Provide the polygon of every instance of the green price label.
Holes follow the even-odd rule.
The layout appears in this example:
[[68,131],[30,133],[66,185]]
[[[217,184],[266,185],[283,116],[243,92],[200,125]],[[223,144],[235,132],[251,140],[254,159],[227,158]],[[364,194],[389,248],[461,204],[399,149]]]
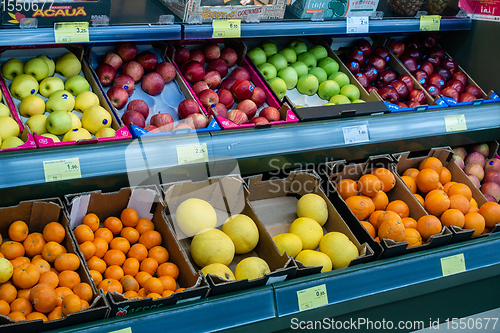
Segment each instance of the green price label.
[[241,38],[241,20],[213,20],[213,38]]
[[467,128],[465,117],[464,114],[460,114],[462,115],[445,116],[444,118],[445,120],[446,132],[464,131],[468,129]]
[[318,307],[323,305],[328,304],[328,300],[326,286],[327,285],[323,284],[318,286],[302,290],[297,292],[297,296],[299,308],[300,312],[301,311]]
[[441,16],[437,15],[424,15],[420,17],[420,31],[439,31],[440,29],[440,22]]
[[442,272],[443,276],[445,276],[462,272],[466,271],[465,261],[463,253],[457,255],[441,258],[441,262]]
[[208,151],[206,143],[200,144],[193,144],[181,145],[176,147],[177,151],[178,163],[179,165],[200,162],[208,162],[209,160],[208,155]]
[[89,42],[89,31],[88,22],[56,22],[54,26],[55,39],[56,43],[68,43]]
[[79,158],[73,158],[69,159],[63,159],[59,160],[43,161],[44,172],[45,176],[45,181],[48,182],[65,180],[81,178],[81,172]]

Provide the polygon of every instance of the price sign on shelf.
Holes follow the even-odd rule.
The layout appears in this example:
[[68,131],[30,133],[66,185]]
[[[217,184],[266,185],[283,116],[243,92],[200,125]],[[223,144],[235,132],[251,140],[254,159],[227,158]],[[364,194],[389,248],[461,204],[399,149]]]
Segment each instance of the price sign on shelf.
[[297,295],[299,310],[301,311],[318,307],[323,305],[328,304],[328,298],[327,293],[326,286],[327,285],[323,284],[318,286],[298,291],[297,290]]
[[440,22],[441,16],[437,15],[424,15],[420,17],[420,31],[439,31],[440,29]]
[[132,333],[132,329],[129,327],[126,328],[110,332],[108,333]]
[[355,16],[353,17],[347,17],[347,33],[368,33],[369,31],[369,18],[364,16]]
[[466,271],[465,261],[463,253],[461,253],[456,255],[443,258],[441,258],[441,262],[442,272],[443,276],[445,276],[458,273],[465,271]]
[[235,20],[213,20],[213,38],[241,38],[241,20]]
[[446,132],[462,131],[467,130],[467,127],[465,118],[464,114],[460,114],[462,115],[445,116],[444,118],[445,120]]
[[369,141],[369,135],[367,127],[367,125],[360,125],[356,126],[344,127],[342,128],[344,137],[345,144],[351,144],[356,143],[365,142]]
[[55,42],[58,43],[66,43],[85,42],[89,42],[89,31],[88,22],[58,22],[54,24]]
[[79,158],[73,158],[69,159],[63,159],[59,160],[43,161],[43,165],[45,177],[45,182],[59,181],[64,180],[81,178],[81,172]]
[[180,145],[176,147],[177,151],[178,163],[179,165],[192,163],[199,162],[208,162],[208,151],[206,143],[200,144],[194,144]]

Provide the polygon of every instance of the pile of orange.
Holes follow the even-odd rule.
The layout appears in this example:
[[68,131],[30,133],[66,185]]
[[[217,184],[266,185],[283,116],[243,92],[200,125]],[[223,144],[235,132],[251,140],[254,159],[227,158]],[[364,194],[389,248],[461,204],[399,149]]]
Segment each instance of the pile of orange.
[[80,259],[76,254],[67,252],[66,248],[61,244],[66,236],[65,228],[57,222],[52,222],[46,225],[41,233],[37,232],[30,233],[27,223],[21,221],[15,221],[9,227],[8,232],[9,240],[4,241],[0,247],[0,256],[9,260],[14,268],[13,276],[6,282],[0,285],[0,314],[7,316],[14,321],[42,319],[44,321],[63,318],[67,315],[84,309],[88,307],[94,296],[91,286],[87,283],[81,282],[81,278],[77,271],[80,266]]
[[114,217],[106,218],[101,227],[99,218],[95,213],[90,213],[85,216],[82,224],[74,228],[74,234],[90,271],[91,276],[95,284],[106,293],[110,291],[122,294],[127,298],[151,298],[156,299],[170,296],[172,293],[185,290],[177,286],[177,280],[179,273],[179,269],[174,263],[168,262],[169,254],[166,248],[162,246],[162,236],[155,228],[154,224],[151,220],[144,218],[139,218],[138,214],[133,208],[126,208],[121,213],[120,218]]

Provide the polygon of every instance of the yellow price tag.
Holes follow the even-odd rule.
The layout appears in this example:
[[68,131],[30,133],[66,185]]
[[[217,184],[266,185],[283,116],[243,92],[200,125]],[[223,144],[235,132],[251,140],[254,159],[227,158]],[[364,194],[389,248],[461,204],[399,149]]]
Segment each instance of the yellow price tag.
[[45,181],[47,182],[65,180],[72,179],[81,178],[81,172],[79,158],[72,158],[70,159],[64,159],[58,160],[44,161],[43,164],[45,176]]
[[200,144],[193,144],[181,145],[176,147],[177,151],[178,163],[179,165],[192,163],[199,162],[208,162],[208,151],[206,143]]
[[445,276],[462,272],[466,271],[465,261],[463,253],[443,258],[441,258],[441,262],[442,272],[443,276]]
[[323,284],[318,286],[302,290],[297,292],[297,296],[299,308],[300,312],[301,311],[318,307],[323,305],[328,304],[328,300],[326,286],[327,285]]
[[439,15],[424,15],[420,17],[420,31],[439,31],[440,29],[440,22],[441,16]]
[[128,327],[126,328],[114,331],[108,332],[111,333],[132,333],[132,331],[130,327]]
[[235,20],[213,20],[213,34],[212,38],[241,38],[241,20]]
[[444,118],[445,120],[446,132],[462,131],[467,130],[467,127],[465,118],[464,114],[460,114],[462,115],[446,116]]
[[56,22],[54,26],[55,39],[56,43],[68,43],[89,42],[89,31],[88,22]]

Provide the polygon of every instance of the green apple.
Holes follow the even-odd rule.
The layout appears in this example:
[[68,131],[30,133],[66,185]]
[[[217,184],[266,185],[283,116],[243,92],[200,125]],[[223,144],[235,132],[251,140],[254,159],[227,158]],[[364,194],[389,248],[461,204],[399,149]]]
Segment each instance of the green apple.
[[107,110],[100,106],[92,106],[84,110],[81,121],[83,127],[93,134],[96,134],[100,129],[112,126],[111,125],[111,114]]
[[12,118],[8,116],[0,116],[0,137],[3,141],[9,137],[15,136],[16,138],[19,134],[19,126],[17,122]]
[[295,63],[297,60],[297,56],[294,50],[288,47],[287,47],[278,52],[280,53],[278,54],[282,54],[286,59],[289,65]]
[[359,99],[352,101],[352,103],[365,103],[365,101],[360,99]]
[[317,77],[319,83],[321,83],[327,80],[327,75],[325,71],[322,68],[318,67],[314,67],[309,70],[309,74],[311,74]]
[[73,128],[67,132],[66,133],[63,137],[62,141],[77,141],[81,140],[92,139],[92,135],[89,132],[89,131],[83,128]]
[[314,95],[317,92],[319,85],[318,79],[314,75],[310,74],[307,74],[300,77],[299,78],[297,84],[297,89],[299,93],[304,94],[310,96]]
[[84,91],[88,91],[90,90],[90,86],[86,78],[80,75],[76,75],[67,79],[64,85],[64,89],[70,92],[73,96],[77,96],[80,93]]
[[294,40],[288,44],[288,48],[289,47],[294,50],[297,55],[299,55],[302,53],[307,52],[307,45],[303,42],[299,40]]
[[71,129],[72,123],[72,119],[68,112],[63,110],[59,110],[51,113],[47,118],[46,123],[46,127],[47,131],[53,134],[58,135],[62,135]]
[[116,131],[112,128],[103,128],[99,130],[95,135],[96,138],[115,137],[116,135]]
[[343,104],[349,104],[351,103],[349,99],[345,96],[340,94],[334,96],[330,99],[330,103],[332,103],[336,105]]
[[282,69],[287,67],[288,65],[288,63],[285,57],[282,55],[278,53],[279,54],[275,54],[270,57],[269,57],[267,62],[273,65],[275,65],[274,66],[278,72]]
[[0,102],[0,116],[10,116],[10,109],[4,104]]
[[19,112],[21,116],[26,117],[30,117],[36,115],[44,114],[45,112],[45,103],[43,99],[39,96],[37,95],[31,95],[23,99],[19,105]]
[[334,95],[338,95],[340,92],[340,87],[337,82],[336,82],[332,80],[327,80],[319,84],[318,93],[319,97],[325,100],[330,100]]
[[80,93],[76,96],[74,110],[77,111],[82,112],[86,109],[91,106],[99,106],[99,100],[98,96],[94,93],[90,91],[85,91]]
[[47,116],[46,116],[42,114],[38,114],[31,117],[26,121],[25,125],[29,127],[32,133],[37,133],[35,134],[41,135],[47,133],[46,124]]
[[277,46],[274,43],[267,41],[263,42],[258,46],[265,52],[267,58],[278,52],[277,50]]
[[360,98],[360,92],[358,88],[355,85],[351,84],[347,84],[341,88],[340,94],[345,96],[348,97],[351,102]]
[[299,77],[304,75],[307,74],[308,74],[308,67],[304,62],[300,61],[296,61],[295,63],[291,64],[291,68],[292,66],[296,71]]
[[59,138],[55,135],[50,133],[45,133],[40,136],[46,137],[52,139],[54,143],[56,143],[61,142]]
[[278,72],[278,76],[284,80],[286,84],[288,90],[289,90],[293,89],[296,85],[298,80],[298,76],[297,73],[293,67],[286,67]]
[[23,145],[24,143],[21,139],[16,136],[14,137],[15,136],[11,137],[10,137],[4,140],[3,141],[1,145],[0,149],[4,149],[13,148]]
[[24,73],[24,62],[19,59],[15,58],[11,58],[6,61],[2,66],[1,71],[2,71],[2,75],[8,80],[13,80],[15,77]]
[[13,97],[20,100],[28,96],[37,94],[39,86],[38,82],[33,76],[26,74],[22,74],[15,76],[10,87],[10,90]]
[[265,63],[260,65],[259,64],[258,68],[265,78],[268,81],[273,78],[277,76],[277,70],[275,66],[269,63]]
[[329,80],[333,80],[337,82],[341,88],[346,85],[350,83],[349,77],[344,73],[342,72],[335,72],[328,77]]
[[336,72],[338,72],[339,68],[339,64],[333,59],[329,57],[328,57],[321,59],[318,63],[318,67],[320,67],[328,74],[326,75],[330,75]]
[[300,61],[304,62],[308,67],[308,71],[309,70],[312,68],[317,66],[317,62],[316,58],[312,54],[308,52],[305,52],[298,55],[297,60]]
[[256,66],[260,65],[266,62],[267,58],[266,54],[261,48],[257,47],[255,47],[248,52],[248,56],[249,56]]
[[325,47],[324,47],[320,45],[315,45],[308,50],[308,52],[314,55],[317,61],[318,61],[328,56],[328,52]]
[[71,127],[72,129],[77,128],[81,128],[82,126],[81,122],[78,116],[72,112],[68,112],[72,119],[72,125]]
[[58,90],[60,90],[64,89],[64,82],[58,77],[54,76],[50,77],[50,76],[40,81],[39,91],[41,95],[47,98],[49,98],[52,93]]
[[48,66],[49,69],[48,74],[49,77],[53,76],[55,71],[55,65],[54,60],[49,57],[50,56],[44,55],[40,55],[36,57],[44,60]]
[[276,77],[269,81],[269,83],[271,87],[275,92],[279,98],[280,99],[281,99],[285,96],[287,91],[287,87],[286,83],[282,78]]
[[46,103],[46,112],[52,112],[62,110],[68,112],[73,110],[75,105],[75,99],[72,94],[65,90],[58,90],[51,94],[49,98]]
[[59,74],[67,78],[71,77],[80,73],[81,69],[81,63],[79,59],[73,53],[69,52],[60,56],[57,60],[55,66],[55,71]]
[[43,59],[39,58],[33,58],[29,60],[24,64],[24,73],[32,76],[38,81],[40,81],[47,77],[49,72],[49,68],[47,64]]

